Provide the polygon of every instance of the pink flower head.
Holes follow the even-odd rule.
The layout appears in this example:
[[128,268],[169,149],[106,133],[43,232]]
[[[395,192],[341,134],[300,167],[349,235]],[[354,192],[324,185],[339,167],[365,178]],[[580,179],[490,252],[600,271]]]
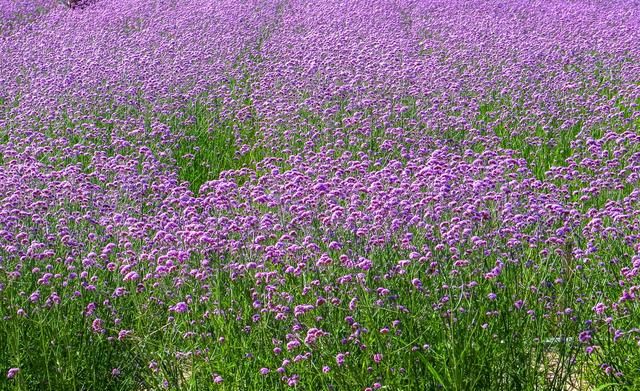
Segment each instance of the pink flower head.
[[118,334],[118,340],[120,341],[124,341],[128,336],[132,334],[132,331],[130,330],[120,330]]
[[603,314],[606,308],[606,306],[602,303],[597,303],[593,308],[593,310],[596,314],[601,315]]
[[169,310],[171,310],[178,313],[183,313],[188,311],[188,305],[184,302],[180,302],[178,303]]
[[8,372],[7,373],[7,379],[12,379],[20,372],[20,368],[10,368]]
[[130,271],[132,272],[129,272],[124,276],[123,281],[133,281],[139,279],[140,277],[138,273],[134,271]]
[[343,365],[345,361],[346,355],[342,353],[340,353],[336,355],[336,362],[338,366],[342,366]]
[[98,333],[102,333],[105,331],[104,327],[104,323],[102,319],[96,318],[92,323],[92,328],[93,332]]

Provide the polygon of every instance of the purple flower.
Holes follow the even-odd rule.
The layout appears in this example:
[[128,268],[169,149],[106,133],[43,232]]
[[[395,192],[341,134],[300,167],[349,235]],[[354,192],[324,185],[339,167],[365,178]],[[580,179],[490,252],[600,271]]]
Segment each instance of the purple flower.
[[295,349],[301,345],[299,341],[295,340],[291,341],[289,341],[286,346],[288,351],[291,351]]
[[593,307],[593,310],[596,314],[601,315],[603,314],[606,308],[606,307],[602,302],[598,303]]
[[295,374],[290,377],[289,377],[287,381],[287,385],[290,387],[294,387],[298,384],[299,380],[299,375],[298,375]]
[[123,277],[123,281],[134,281],[140,278],[140,276],[137,272],[133,271],[132,271],[130,272],[129,272]]
[[591,333],[588,331],[582,331],[579,335],[579,340],[581,343],[585,343],[589,342],[592,338]]
[[171,307],[170,310],[179,313],[184,313],[188,311],[188,305],[184,302],[179,302],[174,305],[176,306]]
[[336,362],[338,366],[342,366],[345,362],[346,355],[344,353],[340,353],[336,355]]
[[39,301],[40,297],[40,293],[39,291],[35,291],[29,296],[29,300],[33,303],[35,303]]
[[96,333],[104,333],[105,329],[104,328],[104,323],[102,319],[97,318],[93,320],[92,325],[92,331]]
[[20,372],[20,368],[10,368],[7,373],[7,379],[12,379]]
[[127,337],[133,333],[131,330],[120,330],[118,334],[118,340],[120,341],[124,341]]

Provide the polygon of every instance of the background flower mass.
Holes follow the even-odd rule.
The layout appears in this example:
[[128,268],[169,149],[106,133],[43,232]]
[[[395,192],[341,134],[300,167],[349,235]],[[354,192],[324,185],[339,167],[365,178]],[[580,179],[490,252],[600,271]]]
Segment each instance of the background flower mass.
[[640,5],[637,1],[287,0],[194,0],[190,1],[96,0],[74,8],[48,0],[0,1],[0,389],[23,390],[545,390],[640,390]]

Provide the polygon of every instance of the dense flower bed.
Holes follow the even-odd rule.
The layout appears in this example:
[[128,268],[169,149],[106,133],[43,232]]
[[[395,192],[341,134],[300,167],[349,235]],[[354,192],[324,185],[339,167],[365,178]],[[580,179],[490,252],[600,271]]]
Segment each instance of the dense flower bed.
[[179,1],[99,0],[71,9],[58,2],[0,0],[0,373],[0,389],[39,390],[252,389],[401,390],[638,389],[640,381],[640,8],[636,1],[557,1],[322,0]]

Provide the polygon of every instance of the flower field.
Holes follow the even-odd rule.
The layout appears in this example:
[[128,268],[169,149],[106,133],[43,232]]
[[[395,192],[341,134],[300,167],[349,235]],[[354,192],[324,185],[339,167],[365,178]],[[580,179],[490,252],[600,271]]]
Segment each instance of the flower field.
[[0,390],[455,390],[640,390],[640,2],[633,0],[476,0],[94,0],[73,5],[51,0],[0,0]]

